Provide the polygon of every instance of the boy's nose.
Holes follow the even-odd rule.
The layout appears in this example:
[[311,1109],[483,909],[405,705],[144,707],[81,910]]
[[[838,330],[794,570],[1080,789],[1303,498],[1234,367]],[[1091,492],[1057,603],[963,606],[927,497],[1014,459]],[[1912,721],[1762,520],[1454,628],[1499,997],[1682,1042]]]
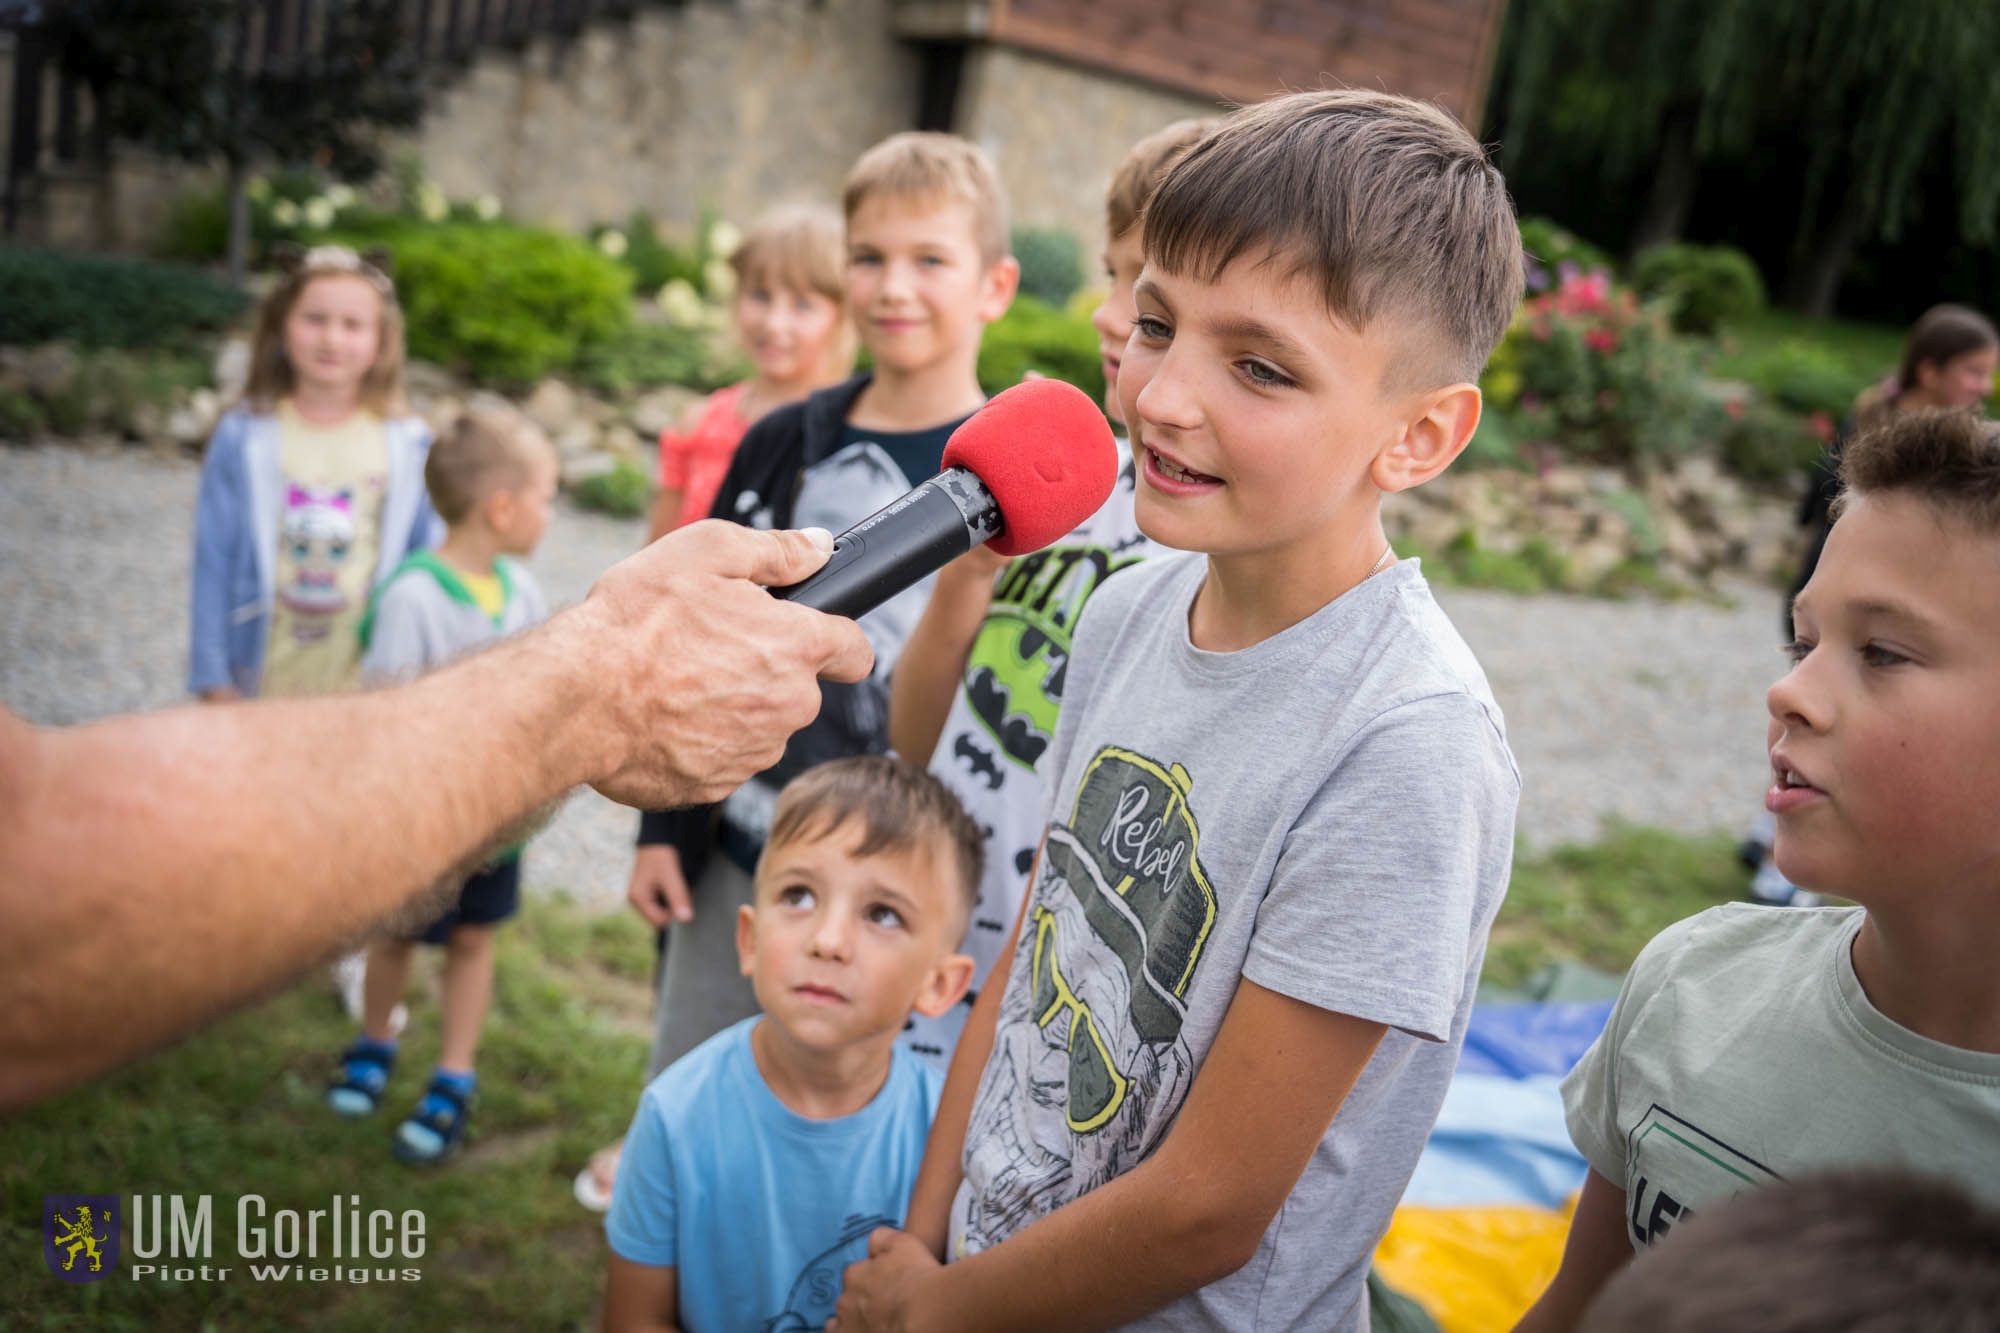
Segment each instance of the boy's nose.
[[1816,687],[1818,671],[1812,654],[1808,654],[1767,690],[1767,710],[1774,721],[1786,727],[1802,727],[1815,730],[1822,729],[1830,719],[1823,692]]
[[[1199,424],[1200,414],[1196,398],[1182,371],[1171,347],[1153,365],[1151,373],[1135,399],[1135,406],[1142,419],[1149,424],[1163,427],[1189,429]],[[1121,381],[1129,371],[1121,371]]]
[[820,914],[814,922],[810,942],[814,956],[844,961],[849,955],[852,941],[851,924],[844,912],[828,911]]

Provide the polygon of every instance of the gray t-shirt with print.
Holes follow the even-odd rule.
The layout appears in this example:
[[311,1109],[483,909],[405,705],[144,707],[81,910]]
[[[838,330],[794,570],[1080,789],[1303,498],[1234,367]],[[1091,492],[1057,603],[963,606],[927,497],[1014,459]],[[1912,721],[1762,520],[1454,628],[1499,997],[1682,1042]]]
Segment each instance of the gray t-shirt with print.
[[1064,708],[1042,771],[1052,797],[1046,850],[1028,906],[968,1131],[951,1233],[955,1256],[980,1251],[1143,1162],[1171,1130],[1242,978],[1318,1007],[1385,1024],[1389,1030],[1246,1266],[1139,1322],[1147,1328],[1365,1328],[1367,1267],[1439,1109],[1464,1034],[1490,925],[1507,884],[1520,779],[1480,666],[1434,601],[1415,561],[1392,566],[1276,636],[1236,653],[1203,652],[1190,643],[1187,615],[1207,572],[1205,556],[1152,560],[1109,581],[1090,602],[1073,650]]
[[1570,1135],[1596,1172],[1626,1191],[1626,1239],[1640,1252],[1692,1215],[1773,1180],[1859,1164],[1892,1167],[1955,1179],[1991,1206],[2000,1205],[2000,1055],[1954,1048],[1905,1029],[1873,1007],[1855,971],[1850,951],[1865,914],[1861,908],[1777,908],[1734,903],[1709,910],[1662,931],[1635,960],[1607,1027],[1562,1085]]

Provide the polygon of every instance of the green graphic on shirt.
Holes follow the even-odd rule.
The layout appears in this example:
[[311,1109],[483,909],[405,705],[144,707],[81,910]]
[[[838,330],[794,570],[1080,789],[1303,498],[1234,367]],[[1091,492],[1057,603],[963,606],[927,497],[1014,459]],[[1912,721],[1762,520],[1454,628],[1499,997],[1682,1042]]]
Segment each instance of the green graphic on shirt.
[[1142,556],[1115,557],[1102,546],[1056,546],[1016,559],[1000,578],[990,610],[969,653],[963,686],[972,710],[1009,760],[1031,771],[1052,736],[1058,718],[1074,628],[1086,601],[1109,575],[1138,562]]
[[1140,1040],[1155,1043],[1175,1040],[1185,1015],[1184,997],[1217,914],[1216,896],[1198,859],[1199,833],[1188,802],[1193,780],[1180,764],[1165,766],[1131,752],[1108,746],[1098,752],[1084,772],[1069,825],[1050,831],[1045,855],[1082,905],[1086,920],[1123,965],[1129,979],[1131,1024]]
[[1782,1178],[1773,1170],[1654,1103],[1628,1138],[1627,1167],[1628,1220],[1635,1249],[1655,1243],[1697,1210],[1724,1201],[1751,1188]]

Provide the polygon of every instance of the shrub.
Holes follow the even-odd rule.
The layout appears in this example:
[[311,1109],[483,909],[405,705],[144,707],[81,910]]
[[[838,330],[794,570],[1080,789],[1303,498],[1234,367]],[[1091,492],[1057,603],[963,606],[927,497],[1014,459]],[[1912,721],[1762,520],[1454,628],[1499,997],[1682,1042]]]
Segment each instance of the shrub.
[[1745,379],[1772,401],[1796,413],[1822,413],[1836,421],[1847,413],[1864,384],[1840,355],[1821,345],[1797,339],[1786,339],[1755,360],[1745,371]]
[[90,347],[141,347],[182,345],[191,337],[223,330],[244,310],[246,297],[198,270],[156,262],[0,246],[0,344],[31,344],[60,340]]
[[679,385],[708,392],[749,376],[753,370],[736,352],[718,346],[706,329],[659,323],[635,323],[610,339],[582,347],[573,372],[579,383],[601,394],[616,398],[659,385]]
[[637,517],[645,513],[651,500],[651,483],[643,469],[630,460],[620,457],[611,470],[584,478],[574,489],[574,498],[580,506],[623,518]]
[[1673,243],[1650,248],[1636,258],[1632,275],[1635,286],[1644,296],[1668,301],[1675,328],[1683,332],[1710,336],[1723,324],[1764,308],[1766,294],[1758,271],[1747,255],[1732,247]]
[[[1721,461],[1730,472],[1750,483],[1773,486],[1791,486],[1821,454],[1827,440],[1815,427],[1815,418],[1804,418],[1764,401],[1732,405],[1719,442]],[[1830,430],[1831,419],[1822,413],[1816,419]]]
[[1077,238],[1067,230],[1058,228],[1016,227],[1011,238],[1013,253],[1020,266],[1020,292],[1059,310],[1065,307],[1084,283],[1082,250]]
[[1581,459],[1618,464],[1684,454],[1710,435],[1716,408],[1701,392],[1694,344],[1672,333],[1661,308],[1641,305],[1631,291],[1614,286],[1605,271],[1566,277],[1555,289],[1527,299],[1490,361],[1481,382],[1492,403],[1510,416],[1520,438],[1549,442],[1562,452]]
[[46,417],[40,401],[28,393],[0,387],[0,439],[24,441],[39,433],[46,426]]
[[1549,219],[1531,216],[1520,218],[1519,229],[1525,254],[1527,287],[1531,295],[1555,288],[1567,276],[1599,270],[1610,271],[1614,266],[1609,254]]
[[584,348],[614,340],[629,328],[631,317],[631,273],[578,237],[498,221],[407,226],[366,240],[390,248],[407,320],[409,350],[414,356],[461,368],[479,380],[523,384],[577,362]]
[[1029,369],[1072,384],[1101,402],[1105,385],[1096,332],[1088,320],[1057,310],[1030,296],[1018,297],[1004,317],[986,329],[978,364],[978,378],[983,389],[990,395],[1021,381]]

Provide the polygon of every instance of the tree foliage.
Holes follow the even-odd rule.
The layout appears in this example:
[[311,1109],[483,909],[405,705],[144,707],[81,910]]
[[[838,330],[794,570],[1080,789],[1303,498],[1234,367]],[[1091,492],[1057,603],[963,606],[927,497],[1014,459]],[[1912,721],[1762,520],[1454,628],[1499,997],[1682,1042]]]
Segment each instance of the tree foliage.
[[[1698,173],[1771,161],[1773,144],[1784,145],[1784,185],[1799,222],[1791,258],[1802,264],[1829,238],[1897,237],[1929,203],[1948,209],[1958,238],[1976,245],[2000,238],[2000,5],[1983,0],[1653,0],[1646,4],[1611,4],[1598,0],[1513,0],[1495,102],[1510,164],[1560,142],[1599,164],[1607,188],[1656,186],[1677,148],[1692,153]],[[1948,201],[1924,191],[1939,163],[1948,163]]]

